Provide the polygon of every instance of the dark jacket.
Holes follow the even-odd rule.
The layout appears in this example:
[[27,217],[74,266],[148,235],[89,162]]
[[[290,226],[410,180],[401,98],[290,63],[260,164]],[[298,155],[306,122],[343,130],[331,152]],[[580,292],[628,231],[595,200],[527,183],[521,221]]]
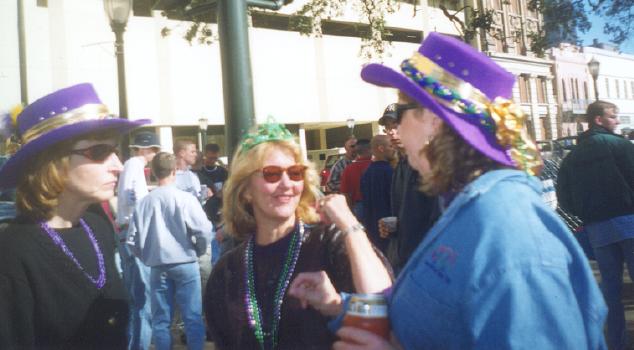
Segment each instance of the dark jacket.
[[578,144],[563,161],[560,168],[556,189],[560,206],[569,212],[581,218],[585,224],[602,221],[619,216],[634,214],[634,144],[600,126],[594,126],[579,136]]
[[420,174],[408,164],[407,157],[401,157],[394,171],[392,179],[391,202],[393,216],[398,216],[398,224],[397,231],[391,234],[387,253],[388,259],[397,273],[403,268],[410,256],[425,236],[428,230],[433,226],[440,214],[437,197],[429,197],[420,191]]
[[[37,223],[12,223],[0,233],[0,349],[125,349],[128,318],[128,304],[125,290],[114,265],[115,240],[112,226],[92,213],[85,213],[84,219],[93,232],[103,255],[106,272],[106,283],[102,289],[97,289],[84,274],[43,231]],[[87,272],[92,276],[98,276],[97,260],[94,247],[80,226],[59,231],[69,249]]]

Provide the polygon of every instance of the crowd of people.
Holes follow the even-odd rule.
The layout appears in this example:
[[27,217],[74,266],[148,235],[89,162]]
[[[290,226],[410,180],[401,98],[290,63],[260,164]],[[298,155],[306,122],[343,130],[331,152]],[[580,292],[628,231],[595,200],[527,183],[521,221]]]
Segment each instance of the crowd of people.
[[[187,348],[203,349],[206,336],[217,349],[601,349],[626,349],[629,344],[621,299],[623,264],[634,272],[634,144],[614,133],[618,121],[616,105],[598,101],[588,107],[589,129],[562,164],[556,191],[562,207],[583,220],[599,264],[602,291],[576,238],[555,211],[542,200],[542,183],[536,178],[544,162],[527,131],[525,115],[512,100],[515,77],[485,55],[455,39],[432,32],[398,70],[374,63],[362,68],[361,78],[372,85],[397,90],[399,100],[387,107],[378,121],[386,133],[369,139],[351,138],[345,142],[346,155],[334,165],[323,195],[313,163],[307,161],[291,131],[273,120],[261,123],[242,138],[228,169],[219,164],[220,147],[211,143],[198,153],[192,141],[177,139],[171,153],[162,152],[159,137],[151,131],[137,131],[130,146],[133,156],[123,164],[117,154],[119,138],[150,121],[113,118],[89,83],[52,92],[24,108],[15,120],[21,146],[0,169],[0,189],[16,188],[17,217],[0,230],[0,349],[150,349],[171,349],[174,323],[183,323]],[[340,323],[354,294],[384,295],[391,333],[389,340],[369,331]]]

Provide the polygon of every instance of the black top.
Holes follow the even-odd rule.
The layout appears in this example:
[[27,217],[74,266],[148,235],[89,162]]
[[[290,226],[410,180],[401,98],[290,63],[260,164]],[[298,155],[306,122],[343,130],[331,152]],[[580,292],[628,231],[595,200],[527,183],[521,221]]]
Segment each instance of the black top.
[[[217,165],[213,167],[203,166],[197,173],[198,176],[201,183],[205,185],[215,193],[214,183],[222,182],[222,183],[226,182],[228,175],[228,171],[222,166]],[[207,216],[216,227],[220,222],[220,210],[222,206],[222,200],[220,196],[214,195],[206,201],[203,207]]]
[[420,174],[410,166],[406,157],[401,157],[392,177],[391,203],[393,215],[398,217],[398,224],[397,231],[391,234],[387,255],[392,266],[397,273],[404,267],[412,253],[423,239],[428,231],[434,224],[440,215],[437,197],[430,197],[420,191]]
[[[128,306],[124,289],[114,264],[115,241],[112,226],[94,214],[86,213],[84,219],[95,235],[103,255],[106,271],[106,283],[100,291],[36,223],[13,223],[0,233],[0,349],[31,349],[35,348],[58,349],[122,349],[126,347],[126,331],[128,316]],[[56,230],[84,269],[93,277],[98,277],[97,257],[91,242],[82,227],[78,226],[73,228]]]
[[[248,318],[245,306],[245,277],[244,254],[247,243],[243,243],[222,257],[213,269],[204,300],[204,306],[208,325],[214,337],[215,344],[218,349],[257,349],[261,348],[247,322]],[[351,270],[342,235],[335,227],[313,226],[306,225],[304,240],[292,279],[300,272],[311,272],[325,270],[337,291],[354,292]],[[336,337],[327,329],[328,319],[312,308],[302,309],[298,300],[285,294],[282,306],[279,328],[278,349],[330,349]],[[262,310],[266,329],[269,328],[273,307],[272,303],[277,283],[288,247],[291,235],[266,246],[254,246],[254,266],[257,300]]]
[[598,222],[621,216],[634,214],[634,144],[619,135],[615,134],[600,126],[594,125],[578,137],[578,143],[562,162],[558,175],[556,187],[559,204],[562,208],[582,219],[585,224]]

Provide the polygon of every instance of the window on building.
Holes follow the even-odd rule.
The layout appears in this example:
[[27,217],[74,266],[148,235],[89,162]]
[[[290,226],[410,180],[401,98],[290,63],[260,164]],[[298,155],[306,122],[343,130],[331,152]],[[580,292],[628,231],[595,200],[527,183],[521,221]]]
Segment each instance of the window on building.
[[37,0],[36,3],[37,6],[40,7],[47,7],[48,5],[48,0]]
[[621,97],[620,94],[619,80],[617,79],[615,79],[615,86],[616,98],[620,98]]
[[493,42],[495,46],[495,52],[505,52],[505,46],[503,40],[501,39],[503,36],[503,32],[501,28],[496,28],[495,31],[496,35],[490,37]]
[[545,104],[546,102],[546,95],[547,91],[546,86],[546,78],[542,77],[540,77],[536,80],[537,86],[536,85],[537,98],[537,102],[540,103]]
[[605,78],[606,94],[606,95],[609,99],[610,96],[609,78]]
[[587,100],[589,99],[588,86],[588,85],[587,81],[584,81],[584,99]]
[[510,12],[514,14],[520,14],[520,1],[518,0],[510,0]]
[[631,98],[634,99],[634,81],[631,82],[630,90],[631,94]]
[[563,100],[564,102],[568,100],[566,90],[565,80],[563,79],[561,80],[562,90],[562,94]]
[[539,116],[540,123],[542,140],[548,140],[552,139],[551,127],[548,116],[543,114]]
[[530,103],[530,88],[529,81],[528,77],[524,76],[525,75],[520,75],[518,78],[518,84],[520,96],[520,102],[523,103]]
[[489,0],[489,5],[491,9],[498,10],[502,10],[502,6],[500,0]]
[[514,39],[515,47],[515,54],[519,55],[523,55],[525,53],[524,49],[521,35],[516,35]]
[[628,96],[627,86],[627,82],[624,80],[623,81],[623,96],[626,100]]

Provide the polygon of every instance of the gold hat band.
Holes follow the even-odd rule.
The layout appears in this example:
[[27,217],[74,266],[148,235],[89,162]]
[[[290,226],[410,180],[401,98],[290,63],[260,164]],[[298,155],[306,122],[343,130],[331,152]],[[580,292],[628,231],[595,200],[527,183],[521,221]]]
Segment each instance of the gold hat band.
[[525,127],[526,116],[519,106],[512,101],[498,96],[492,101],[478,89],[469,83],[459,78],[420,53],[416,52],[413,57],[404,61],[401,67],[404,73],[426,91],[437,101],[446,107],[469,118],[476,119],[482,127],[496,137],[497,143],[504,149],[514,162],[516,167],[532,175],[538,175],[543,165],[539,151],[529,135]]
[[87,104],[80,107],[46,119],[30,128],[22,134],[22,144],[24,145],[36,139],[46,133],[62,126],[73,124],[84,121],[106,119],[112,117],[106,106],[102,104]]

